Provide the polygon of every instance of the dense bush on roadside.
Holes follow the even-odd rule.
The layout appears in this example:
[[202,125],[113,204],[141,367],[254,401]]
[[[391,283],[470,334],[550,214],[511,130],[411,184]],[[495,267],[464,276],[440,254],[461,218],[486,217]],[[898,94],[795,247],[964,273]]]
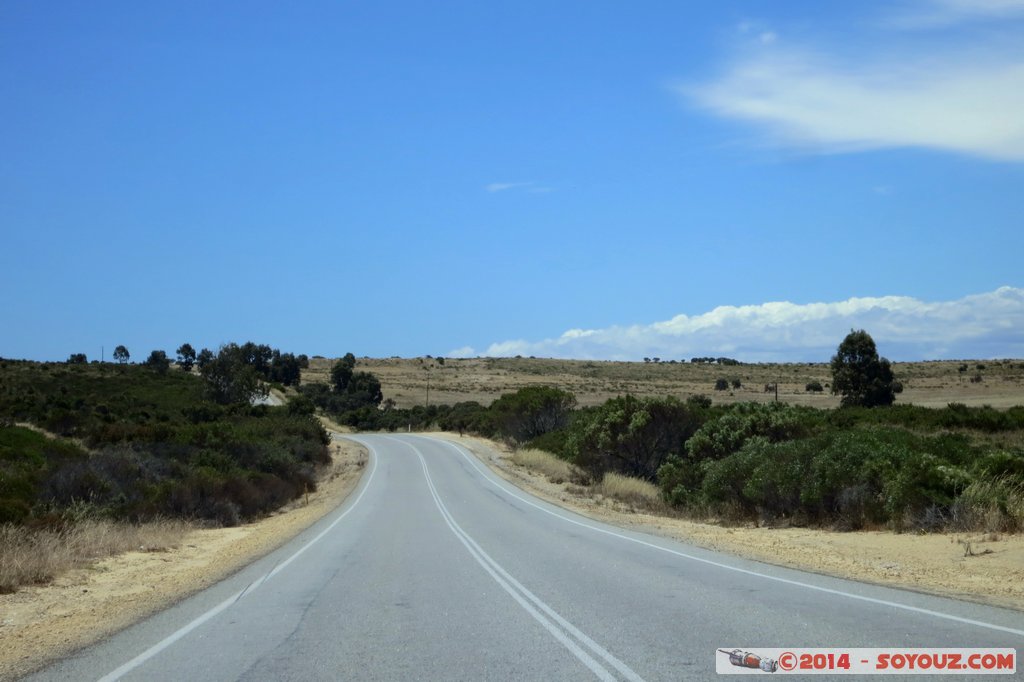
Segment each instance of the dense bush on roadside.
[[[660,471],[660,484],[668,502],[720,517],[827,524],[848,530],[884,524],[897,529],[935,530],[957,522],[957,501],[969,488],[981,493],[978,483],[1002,474],[1009,481],[1022,481],[1005,472],[1024,466],[1024,452],[985,452],[962,435],[925,436],[895,427],[866,426],[844,429],[825,428],[810,436],[775,440],[759,435],[748,438],[739,448],[723,457],[684,462],[675,459]],[[1004,512],[1007,525],[1015,525],[1013,512],[1005,513],[1007,502],[994,498],[988,501]],[[959,520],[964,523],[967,511],[960,509]]]
[[671,455],[681,453],[684,445],[700,427],[705,417],[704,409],[670,398],[639,398],[627,395],[609,400],[602,406],[586,411],[574,420],[567,434],[563,452],[567,459],[582,469],[594,480],[600,480],[607,471],[653,480],[659,468]]
[[503,438],[515,444],[521,444],[565,427],[576,404],[576,397],[570,392],[547,386],[530,386],[502,396],[493,402],[488,410],[488,419],[493,425],[494,431]]
[[[154,373],[143,366],[53,366],[40,363],[10,362],[1,370],[0,413],[8,425],[0,427],[0,520],[25,522],[62,513],[68,506],[85,503],[102,515],[136,520],[168,515],[212,519],[228,525],[263,514],[315,487],[315,468],[329,461],[327,432],[310,414],[288,408],[237,404],[223,405],[207,400],[203,379],[183,372]],[[33,423],[59,435],[73,437],[90,450],[11,425],[13,421]]]

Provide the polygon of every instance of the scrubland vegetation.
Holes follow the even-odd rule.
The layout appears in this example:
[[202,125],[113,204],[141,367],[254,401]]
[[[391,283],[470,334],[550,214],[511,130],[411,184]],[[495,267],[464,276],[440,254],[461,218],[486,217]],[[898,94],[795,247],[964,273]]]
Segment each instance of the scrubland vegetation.
[[70,362],[63,364],[0,360],[0,526],[5,534],[0,569],[5,574],[0,589],[10,589],[16,574],[29,583],[52,573],[49,567],[73,564],[79,557],[105,554],[103,538],[125,537],[115,545],[127,547],[152,546],[152,542],[138,540],[138,533],[161,536],[170,519],[231,526],[259,517],[316,488],[318,466],[329,463],[327,432],[314,417],[287,408],[251,404],[251,398],[265,392],[265,383],[272,375],[274,353],[268,352],[263,366],[252,361],[263,356],[262,346],[231,344],[206,357],[200,374],[169,367],[165,356],[155,352],[141,365]]
[[[213,520],[228,526],[264,514],[316,485],[315,467],[328,461],[326,431],[310,416],[293,414],[285,407],[216,402],[212,388],[202,378],[183,371],[163,372],[136,365],[58,365],[4,361],[1,368],[0,413],[8,423],[0,428],[0,460],[4,461],[3,482],[0,486],[0,522],[51,522],[72,505],[89,504],[97,516],[138,521],[164,516]],[[40,427],[58,438],[43,435],[15,423],[25,423]]]
[[[731,402],[720,404],[701,394],[686,398],[624,395],[578,409],[575,394],[554,386],[532,385],[501,396],[488,407],[473,401],[400,409],[385,404],[383,409],[361,409],[338,416],[356,428],[391,430],[438,428],[499,438],[518,448],[514,461],[556,480],[569,480],[600,495],[635,500],[637,506],[652,508],[651,490],[675,513],[734,522],[815,525],[847,530],[885,527],[900,531],[977,530],[1024,532],[1024,405],[1003,409],[954,403],[938,408],[893,403],[904,387],[888,361],[880,357],[870,336],[862,331],[849,334],[832,360],[829,386],[843,398],[838,409],[822,409],[777,403]],[[628,480],[635,481],[637,493],[624,493]],[[806,390],[818,392],[821,381]]]
[[[401,407],[377,374],[358,367],[353,354],[311,370],[308,359],[254,344],[228,344],[215,353],[182,345],[174,367],[161,351],[135,366],[123,346],[114,354],[118,364],[91,363],[74,355],[64,364],[0,360],[0,520],[4,534],[0,588],[51,574],[25,558],[38,554],[43,564],[66,565],[78,560],[58,557],[100,554],[97,530],[110,521],[137,525],[174,519],[231,525],[268,513],[316,486],[317,468],[328,461],[326,432],[314,415],[318,412],[358,431],[443,430],[500,439],[514,447],[514,462],[591,494],[647,510],[729,522],[820,526],[841,529],[1024,531],[1024,405],[1003,409],[958,403],[930,408],[896,401],[907,379],[921,385],[932,379],[919,367],[899,377],[863,331],[844,339],[827,375],[800,368],[792,381],[810,396],[829,389],[843,398],[828,409],[768,401],[759,394],[762,375],[729,358],[695,358],[691,366],[713,390],[715,373],[725,367],[736,376],[726,382],[727,397],[656,395],[622,379],[623,391],[600,402],[580,402],[568,386],[536,380],[489,401],[459,400]],[[418,365],[417,376],[457,371],[457,363],[438,358]],[[273,385],[289,393],[288,405],[279,407],[254,404]],[[643,376],[669,365],[655,358],[633,366]],[[1014,381],[1014,362],[996,360],[1003,383]],[[95,546],[91,551],[40,552],[41,547],[62,545],[69,547]],[[541,377],[544,361],[521,359],[522,368]],[[736,400],[733,391],[757,390],[758,401]],[[126,546],[161,546],[166,542],[133,539]],[[962,385],[970,366],[962,362],[955,378]],[[492,362],[506,374],[517,360]],[[25,566],[20,579],[9,578],[13,565]],[[764,397],[778,390],[777,383],[764,383]],[[581,372],[597,372],[597,364],[581,363]],[[993,371],[975,362],[973,372]],[[623,372],[620,362],[603,369]]]

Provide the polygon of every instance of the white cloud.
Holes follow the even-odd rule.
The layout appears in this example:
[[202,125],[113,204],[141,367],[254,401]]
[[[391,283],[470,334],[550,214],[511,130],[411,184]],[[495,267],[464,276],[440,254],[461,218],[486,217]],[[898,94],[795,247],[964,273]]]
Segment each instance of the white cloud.
[[1024,357],[1024,288],[1003,287],[995,291],[946,302],[926,302],[907,296],[852,298],[841,302],[798,304],[787,302],[770,302],[757,305],[723,306],[696,316],[679,315],[669,320],[643,325],[588,330],[571,329],[556,338],[537,341],[511,340],[492,344],[483,355],[495,357],[517,355],[566,358],[635,360],[644,357],[687,359],[694,356],[731,356],[743,361],[827,361],[849,329],[865,329],[873,336],[882,354],[894,360],[966,358]]
[[999,160],[1024,161],[1024,64],[1024,58],[980,57],[968,51],[945,60],[931,56],[866,64],[840,64],[824,55],[792,49],[766,48],[738,61],[719,80],[694,88],[680,88],[681,93],[716,115],[753,122],[767,131],[770,142],[812,151],[835,152],[904,147],[939,149]]

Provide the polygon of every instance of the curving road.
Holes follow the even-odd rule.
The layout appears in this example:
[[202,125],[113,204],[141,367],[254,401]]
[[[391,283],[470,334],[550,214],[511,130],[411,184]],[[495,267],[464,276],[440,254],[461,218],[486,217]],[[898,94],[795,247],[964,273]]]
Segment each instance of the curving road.
[[371,450],[368,470],[355,494],[341,507],[292,542],[225,581],[29,679],[40,680],[407,680],[672,680],[715,677],[715,649],[742,647],[1011,647],[1022,651],[1024,615],[1015,612],[824,577],[750,562],[594,522],[538,500],[498,478],[468,452],[453,443],[418,436],[353,436]]

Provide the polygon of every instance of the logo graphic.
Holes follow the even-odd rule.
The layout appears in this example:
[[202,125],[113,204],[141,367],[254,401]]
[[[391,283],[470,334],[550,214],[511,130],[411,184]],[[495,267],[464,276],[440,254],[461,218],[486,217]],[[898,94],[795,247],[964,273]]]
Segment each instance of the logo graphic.
[[729,661],[733,666],[755,669],[759,669],[765,672],[773,673],[777,671],[778,667],[778,663],[775,659],[759,656],[753,653],[735,649],[731,651],[720,649],[717,652],[725,654],[729,657]]

